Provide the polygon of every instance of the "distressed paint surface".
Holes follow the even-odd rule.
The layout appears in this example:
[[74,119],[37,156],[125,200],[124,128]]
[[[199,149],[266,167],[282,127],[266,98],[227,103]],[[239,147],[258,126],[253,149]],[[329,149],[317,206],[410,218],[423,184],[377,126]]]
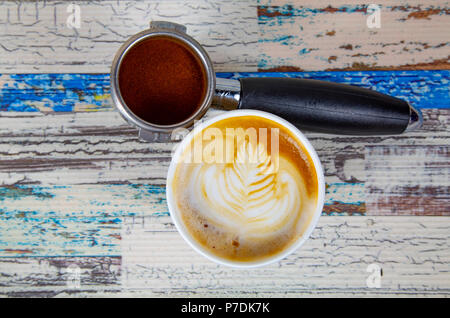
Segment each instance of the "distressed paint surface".
[[[381,215],[450,215],[450,144],[439,145],[431,145],[427,147],[417,147],[410,145],[383,145],[366,147],[366,166],[367,178],[366,184],[367,192],[371,194],[366,197],[366,203],[368,211]],[[422,180],[417,184],[413,185],[411,180]]]
[[[169,221],[168,218],[139,218],[127,221],[124,227],[121,283],[126,291],[144,295],[152,295],[163,294],[169,290],[176,295],[190,295],[200,297],[206,295],[228,297],[239,296],[289,296],[314,295],[392,295],[446,295],[450,290],[449,264],[450,258],[450,225],[445,217],[343,217],[335,217],[330,216],[321,218],[311,237],[299,250],[276,264],[254,269],[232,269],[217,265],[192,250],[172,226],[160,226]],[[381,289],[367,288],[367,266],[372,263],[379,264],[383,271]]]
[[400,1],[392,0],[379,3],[381,28],[371,28],[367,27],[367,19],[374,12],[367,9],[371,1],[342,1],[330,2],[309,0],[300,2],[283,1],[260,1],[258,8],[258,22],[260,33],[259,44],[260,54],[258,69],[264,71],[360,70],[375,69],[450,69],[450,45],[448,34],[450,27],[450,7],[448,1]]
[[[82,255],[87,256],[121,255],[121,231],[125,223],[139,217],[168,217],[165,199],[164,185],[174,143],[148,143],[137,138],[137,130],[129,126],[116,111],[63,113],[21,112],[0,112],[0,217],[0,256],[7,257]],[[324,215],[449,215],[448,177],[450,171],[448,146],[450,109],[424,109],[425,123],[422,131],[396,136],[352,137],[305,133],[318,153],[325,171],[327,187]],[[217,115],[220,111],[210,111],[206,117]]]
[[[129,184],[115,185],[56,185],[52,186],[16,185],[0,187],[0,257],[85,256],[121,256],[121,229],[125,220],[146,217],[169,216],[165,195],[165,187],[161,185]],[[327,185],[327,198],[323,215],[364,214],[362,198],[364,190],[363,185],[355,184],[332,183]],[[345,211],[345,207],[352,207],[353,211]]]
[[226,71],[287,70],[366,69],[370,68],[449,69],[449,44],[446,30],[450,29],[449,6],[447,1],[420,0],[384,1],[380,3],[382,23],[381,29],[370,29],[366,27],[368,1],[302,1],[212,1],[200,0],[176,1],[103,1],[99,2],[77,1],[81,11],[81,24],[79,29],[67,27],[67,20],[70,14],[67,10],[68,3],[53,0],[44,2],[14,1],[2,1],[0,15],[0,50],[2,57],[0,64],[0,73],[54,73],[67,72],[76,73],[89,72],[108,73],[114,53],[129,36],[146,29],[150,20],[169,20],[187,25],[189,34],[195,37],[207,50],[213,60],[216,71]]
[[150,185],[97,185],[62,185],[48,186],[22,185],[0,186],[0,257],[37,256],[120,256],[121,229],[124,217],[131,217],[168,215],[165,199],[165,192],[163,187]]
[[[0,111],[34,111],[47,112],[60,111],[64,112],[71,111],[96,111],[109,110],[113,108],[110,98],[110,91],[109,74],[0,74]],[[443,70],[441,71],[367,71],[333,72],[304,72],[250,73],[218,73],[217,77],[237,79],[243,77],[284,77],[314,79],[349,84],[371,89],[400,98],[408,100],[411,104],[419,108],[450,108],[450,71]]]
[[[151,296],[179,297],[208,296],[238,297],[359,296],[447,296],[450,291],[449,269],[448,264],[450,259],[449,226],[445,217],[438,217],[322,217],[312,236],[301,249],[277,264],[250,270],[232,269],[214,264],[192,250],[179,235],[168,217],[149,217],[127,218],[123,228],[122,257],[30,257],[0,258],[0,296],[30,297],[34,296],[57,297],[121,296],[128,297]],[[383,271],[380,288],[366,288],[367,266],[372,263],[379,264]],[[68,269],[76,265],[79,269],[79,288],[70,287],[73,277]]]
[[75,297],[78,295],[84,295],[84,297],[101,295],[102,293],[112,295],[121,292],[120,281],[120,277],[121,257],[21,257],[17,258],[12,257],[8,258],[0,258],[0,297]]
[[0,110],[25,111],[38,111],[45,112],[60,111],[64,112],[71,111],[93,111],[111,108],[109,75],[103,74],[2,74],[0,77]]
[[76,73],[108,73],[115,53],[123,42],[131,36],[148,28],[150,20],[164,20],[186,25],[188,34],[192,36],[205,47],[214,62],[214,66],[217,71],[257,71],[258,56],[254,54],[258,45],[258,31],[256,2],[251,0],[212,1],[206,0],[180,0],[158,1],[153,0],[135,1],[74,1],[80,8],[80,29],[68,27],[67,21],[73,12],[67,12],[70,2],[51,0],[49,1],[0,1],[0,73],[59,73],[63,72]]
[[[77,1],[82,11],[81,30],[69,29],[66,24],[68,3],[57,1],[34,2],[0,1],[0,217],[0,296],[12,297],[97,296],[292,296],[450,296],[449,177],[450,172],[449,139],[449,3],[444,1],[414,0],[382,1],[382,29],[365,28],[367,2],[342,0],[309,0],[300,2],[283,0],[233,1],[176,0],[160,2],[148,1]],[[244,76],[281,76],[320,79],[367,87],[408,100],[415,106],[423,109],[425,122],[421,131],[399,136],[352,137],[305,133],[318,153],[325,170],[327,187],[324,210],[318,226],[303,248],[277,264],[252,271],[234,270],[213,264],[190,249],[176,231],[169,217],[165,200],[164,184],[173,143],[143,142],[137,138],[137,130],[131,127],[114,111],[109,98],[109,69],[113,54],[127,37],[146,28],[150,19],[169,20],[186,24],[189,32],[207,49],[221,78],[237,78]],[[367,266],[373,263],[382,265],[382,289],[367,289]],[[80,269],[80,288],[70,287],[72,265]],[[206,117],[220,113],[211,109]],[[259,70],[267,73],[250,73]]]

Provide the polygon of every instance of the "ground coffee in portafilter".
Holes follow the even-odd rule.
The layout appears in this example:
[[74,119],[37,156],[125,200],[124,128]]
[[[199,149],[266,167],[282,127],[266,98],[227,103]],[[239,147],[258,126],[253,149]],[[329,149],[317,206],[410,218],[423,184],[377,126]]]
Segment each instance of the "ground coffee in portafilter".
[[129,49],[121,63],[119,71],[119,87],[121,95],[128,108],[141,119],[152,124],[163,125],[172,125],[186,120],[197,111],[202,104],[206,94],[207,78],[203,65],[199,59],[186,44],[176,39],[163,36],[155,36],[146,39]]

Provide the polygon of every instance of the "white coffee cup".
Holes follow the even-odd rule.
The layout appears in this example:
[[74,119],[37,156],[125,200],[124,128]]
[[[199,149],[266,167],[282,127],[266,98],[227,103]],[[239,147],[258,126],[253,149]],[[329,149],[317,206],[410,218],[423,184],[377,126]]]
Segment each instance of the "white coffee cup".
[[[192,131],[185,137],[177,147],[172,157],[167,176],[166,191],[167,202],[171,218],[180,234],[189,245],[197,252],[216,263],[237,268],[249,268],[262,266],[279,261],[295,251],[308,239],[316,225],[322,212],[325,194],[325,184],[322,166],[316,152],[313,147],[301,131],[287,121],[277,116],[267,112],[252,110],[235,110],[226,112],[204,121],[196,125]],[[191,236],[181,218],[181,213],[174,201],[173,196],[172,184],[176,168],[180,161],[180,157],[195,135],[214,123],[227,118],[241,117],[243,116],[255,116],[265,118],[275,122],[289,130],[302,144],[308,153],[314,164],[317,177],[318,190],[317,203],[313,216],[302,235],[295,239],[295,242],[279,253],[271,257],[256,261],[247,262],[225,259],[211,253]]]

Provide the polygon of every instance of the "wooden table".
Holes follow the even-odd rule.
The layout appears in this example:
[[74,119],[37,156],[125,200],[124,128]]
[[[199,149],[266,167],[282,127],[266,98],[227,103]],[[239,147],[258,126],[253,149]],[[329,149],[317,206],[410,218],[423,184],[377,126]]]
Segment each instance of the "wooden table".
[[[381,28],[368,28],[367,19],[375,13],[367,9],[370,2],[346,0],[264,1],[171,0],[159,3],[155,1],[73,1],[75,7],[60,1],[0,1],[0,296],[184,296],[283,296],[448,296],[450,292],[450,243],[449,156],[450,7],[448,2],[427,0],[380,1]],[[264,76],[283,76],[321,79],[363,86],[406,99],[423,111],[425,121],[422,130],[397,136],[352,137],[307,133],[324,166],[327,186],[325,209],[311,239],[297,252],[276,264],[253,270],[232,269],[214,264],[193,251],[176,231],[167,211],[164,186],[173,143],[144,142],[138,139],[136,130],[125,122],[114,109],[109,94],[109,68],[115,51],[129,36],[146,28],[150,20],[167,20],[187,25],[188,31],[209,51],[219,77]],[[370,277],[378,267],[381,271],[381,286],[370,284]],[[75,18],[80,12],[80,28]]]

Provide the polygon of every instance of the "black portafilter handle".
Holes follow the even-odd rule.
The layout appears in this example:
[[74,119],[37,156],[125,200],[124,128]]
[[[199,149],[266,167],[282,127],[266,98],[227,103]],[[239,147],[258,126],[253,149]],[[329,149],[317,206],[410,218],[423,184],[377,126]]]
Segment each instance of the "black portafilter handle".
[[[404,132],[418,129],[422,123],[422,115],[420,111],[411,106],[406,101],[368,89],[344,84],[316,80],[287,78],[240,78],[240,94],[234,93],[234,97],[239,96],[235,107],[239,109],[250,109],[266,111],[282,117],[301,129],[318,132],[349,135],[381,135],[400,134]],[[223,79],[217,79],[217,87],[221,85]],[[223,98],[222,104],[228,100]],[[224,80],[229,84],[233,84]]]

